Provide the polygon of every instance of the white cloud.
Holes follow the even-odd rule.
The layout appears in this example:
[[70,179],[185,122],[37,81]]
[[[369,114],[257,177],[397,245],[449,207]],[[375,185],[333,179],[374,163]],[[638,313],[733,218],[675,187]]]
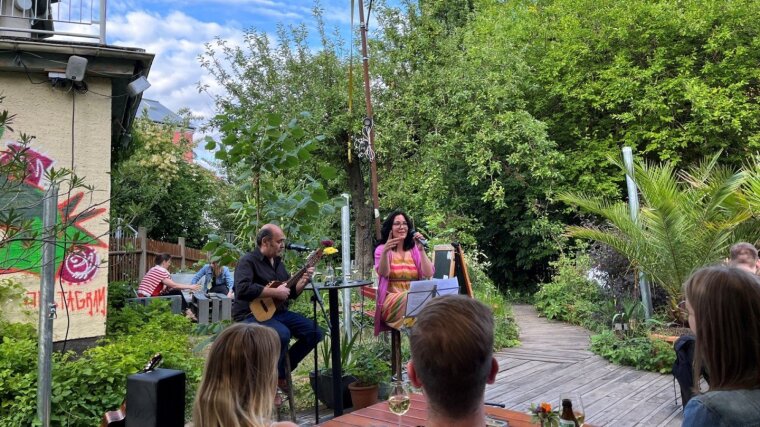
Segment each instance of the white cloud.
[[199,64],[198,57],[203,51],[203,45],[218,36],[237,44],[242,40],[242,31],[230,25],[200,21],[181,12],[172,12],[165,16],[155,13],[141,11],[115,17],[109,23],[108,35],[111,44],[121,46],[138,47],[156,55],[148,78],[152,87],[146,91],[145,96],[159,101],[174,111],[186,106],[196,113],[208,118],[213,112],[212,105],[207,95],[198,94],[196,86],[199,81],[207,82],[210,78]]
[[[201,21],[177,10],[164,15],[155,12],[133,11],[125,15],[113,16],[109,19],[108,32],[109,44],[128,47],[137,47],[156,55],[148,77],[151,87],[144,93],[144,97],[158,101],[174,111],[187,107],[193,114],[203,117],[196,125],[200,125],[215,114],[213,100],[207,93],[199,93],[197,87],[198,82],[210,85],[210,93],[219,94],[221,89],[214,80],[200,65],[197,57],[203,52],[204,44],[218,37],[227,40],[232,44],[242,43],[243,32],[236,25]],[[201,142],[196,151],[200,157],[212,157],[210,153],[205,153]],[[195,140],[200,142],[204,135],[197,131]]]

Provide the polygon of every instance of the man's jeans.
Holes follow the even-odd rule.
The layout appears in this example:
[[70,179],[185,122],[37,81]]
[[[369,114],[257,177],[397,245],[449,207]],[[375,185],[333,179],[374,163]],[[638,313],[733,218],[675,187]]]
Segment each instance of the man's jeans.
[[[323,339],[323,331],[318,327],[315,335],[314,325],[313,321],[297,313],[286,311],[277,311],[272,318],[264,322],[258,322],[251,313],[245,318],[244,322],[251,323],[256,323],[273,328],[280,337],[281,345],[280,357],[278,363],[278,378],[282,379],[286,377],[285,368],[285,355],[288,351],[290,362],[291,370],[295,370],[296,366],[305,358],[310,351],[316,347],[317,343]],[[288,350],[288,347],[291,337],[296,338],[296,343]]]

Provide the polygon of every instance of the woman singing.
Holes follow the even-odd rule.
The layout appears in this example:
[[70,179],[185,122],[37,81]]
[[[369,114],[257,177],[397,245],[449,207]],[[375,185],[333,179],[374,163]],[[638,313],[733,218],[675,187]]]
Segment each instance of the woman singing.
[[406,307],[407,295],[411,281],[431,277],[433,273],[433,266],[419,240],[423,236],[419,233],[409,234],[411,223],[409,217],[401,211],[395,211],[386,218],[382,226],[380,244],[375,251],[375,268],[379,277],[377,296],[377,308],[375,314],[375,335],[390,328],[399,329],[403,324]]

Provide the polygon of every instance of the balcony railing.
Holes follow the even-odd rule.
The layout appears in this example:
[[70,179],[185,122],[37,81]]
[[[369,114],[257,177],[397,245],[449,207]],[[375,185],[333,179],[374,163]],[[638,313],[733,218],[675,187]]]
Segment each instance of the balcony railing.
[[76,38],[97,39],[102,44],[106,44],[106,0],[0,0],[0,38],[7,37],[45,38],[52,37],[68,39]]

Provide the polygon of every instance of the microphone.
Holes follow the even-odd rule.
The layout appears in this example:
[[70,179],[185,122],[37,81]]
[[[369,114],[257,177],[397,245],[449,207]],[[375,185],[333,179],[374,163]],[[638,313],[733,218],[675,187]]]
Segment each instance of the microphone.
[[304,245],[295,244],[291,243],[287,243],[286,245],[286,249],[295,251],[300,252],[306,252],[311,251],[311,249]]
[[[423,237],[419,237],[421,238],[417,239],[422,246],[426,249],[429,249],[428,240]],[[408,232],[413,235],[417,233],[418,232],[414,229],[412,229]]]

